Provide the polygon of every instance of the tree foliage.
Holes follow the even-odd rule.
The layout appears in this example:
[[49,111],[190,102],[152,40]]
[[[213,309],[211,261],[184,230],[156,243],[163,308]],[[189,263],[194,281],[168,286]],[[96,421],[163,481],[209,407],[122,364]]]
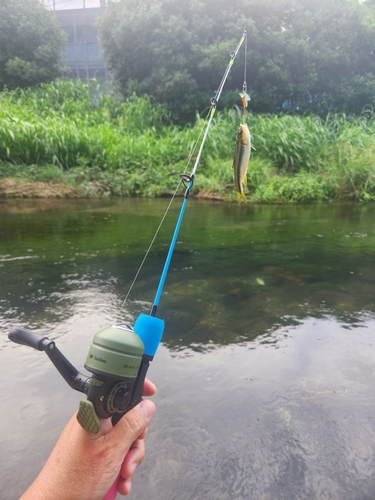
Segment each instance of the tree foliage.
[[52,80],[60,74],[59,63],[62,57],[65,40],[65,36],[53,14],[38,0],[0,0],[0,90],[5,85],[10,88],[31,86],[41,82],[47,82]]
[[[134,92],[152,94],[158,102],[166,103],[174,116],[187,117],[206,105],[217,87],[229,59],[229,52],[235,48],[244,27],[248,30],[247,82],[252,99],[252,110],[260,112],[316,112],[321,114],[340,111],[359,114],[365,105],[375,106],[375,5],[371,0],[361,4],[356,0],[231,0],[142,0],[110,1],[106,12],[99,24],[99,33],[106,63],[122,93],[127,97]],[[222,99],[228,106],[238,102],[238,90],[242,88],[244,64],[240,53],[232,71]]]

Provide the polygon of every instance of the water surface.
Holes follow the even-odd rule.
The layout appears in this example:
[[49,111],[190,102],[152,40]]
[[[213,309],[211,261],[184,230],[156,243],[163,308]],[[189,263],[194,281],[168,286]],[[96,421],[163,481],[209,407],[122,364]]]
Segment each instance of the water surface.
[[[251,206],[190,200],[158,312],[166,324],[163,342],[148,374],[159,387],[154,399],[158,409],[147,438],[148,454],[135,478],[130,500],[308,499],[363,500],[375,498],[375,415],[374,400],[375,358],[374,316],[375,308],[375,238],[373,205],[333,204],[305,206]],[[2,499],[16,500],[37,474],[68,418],[77,408],[81,396],[69,388],[43,353],[10,343],[6,337],[10,327],[18,324],[56,339],[58,347],[81,371],[93,336],[100,328],[119,320],[133,323],[139,312],[149,313],[181,201],[175,202],[121,314],[120,307],[164,212],[169,200],[125,200],[6,200],[0,202],[0,356],[3,373],[0,383],[3,397],[0,413],[3,426],[0,443]]]

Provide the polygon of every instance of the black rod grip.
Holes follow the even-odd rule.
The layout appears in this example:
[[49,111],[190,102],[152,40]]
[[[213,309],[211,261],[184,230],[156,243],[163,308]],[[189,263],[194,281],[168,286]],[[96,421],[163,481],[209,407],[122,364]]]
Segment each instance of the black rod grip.
[[45,347],[42,342],[49,339],[47,337],[40,335],[20,327],[13,327],[10,331],[8,338],[12,341],[16,343],[30,347],[40,351],[45,351]]

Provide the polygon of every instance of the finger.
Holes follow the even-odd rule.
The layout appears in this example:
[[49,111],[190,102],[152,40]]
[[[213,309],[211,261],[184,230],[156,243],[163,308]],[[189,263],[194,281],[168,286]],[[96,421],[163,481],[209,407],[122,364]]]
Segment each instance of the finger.
[[117,484],[117,490],[119,494],[125,496],[129,494],[131,490],[131,485],[132,478],[124,479],[120,476],[120,477]]
[[113,429],[103,437],[107,442],[110,447],[114,447],[119,454],[125,455],[127,451],[138,438],[145,430],[149,424],[155,411],[155,406],[153,402],[149,400],[144,400],[124,415]]
[[128,495],[131,489],[133,473],[134,473],[136,469],[143,460],[145,455],[145,445],[143,440],[136,440],[133,444],[131,448],[126,456],[124,461],[121,467],[120,474],[117,485],[117,491],[122,495]]
[[145,445],[144,440],[136,440],[133,444],[131,448],[125,458],[120,470],[121,477],[125,480],[131,478],[136,469],[140,464],[143,460],[145,456]]
[[156,387],[150,380],[146,378],[144,382],[143,390],[142,395],[145,396],[153,396],[156,392]]
[[[156,392],[156,387],[150,380],[146,378],[144,382],[143,391],[143,396],[153,396]],[[104,435],[108,433],[113,427],[111,419],[101,419],[101,428],[99,436],[100,435]],[[145,433],[143,437],[145,437]]]
[[148,431],[148,426],[143,433],[137,438],[140,439],[145,439],[146,436]]

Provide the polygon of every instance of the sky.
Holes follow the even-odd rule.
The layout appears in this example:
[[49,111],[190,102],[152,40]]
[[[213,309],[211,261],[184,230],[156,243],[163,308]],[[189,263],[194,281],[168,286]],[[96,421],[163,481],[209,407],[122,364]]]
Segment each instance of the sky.
[[56,10],[76,9],[85,7],[87,8],[100,7],[100,0],[44,0],[44,2],[47,6],[51,8],[55,5]]

